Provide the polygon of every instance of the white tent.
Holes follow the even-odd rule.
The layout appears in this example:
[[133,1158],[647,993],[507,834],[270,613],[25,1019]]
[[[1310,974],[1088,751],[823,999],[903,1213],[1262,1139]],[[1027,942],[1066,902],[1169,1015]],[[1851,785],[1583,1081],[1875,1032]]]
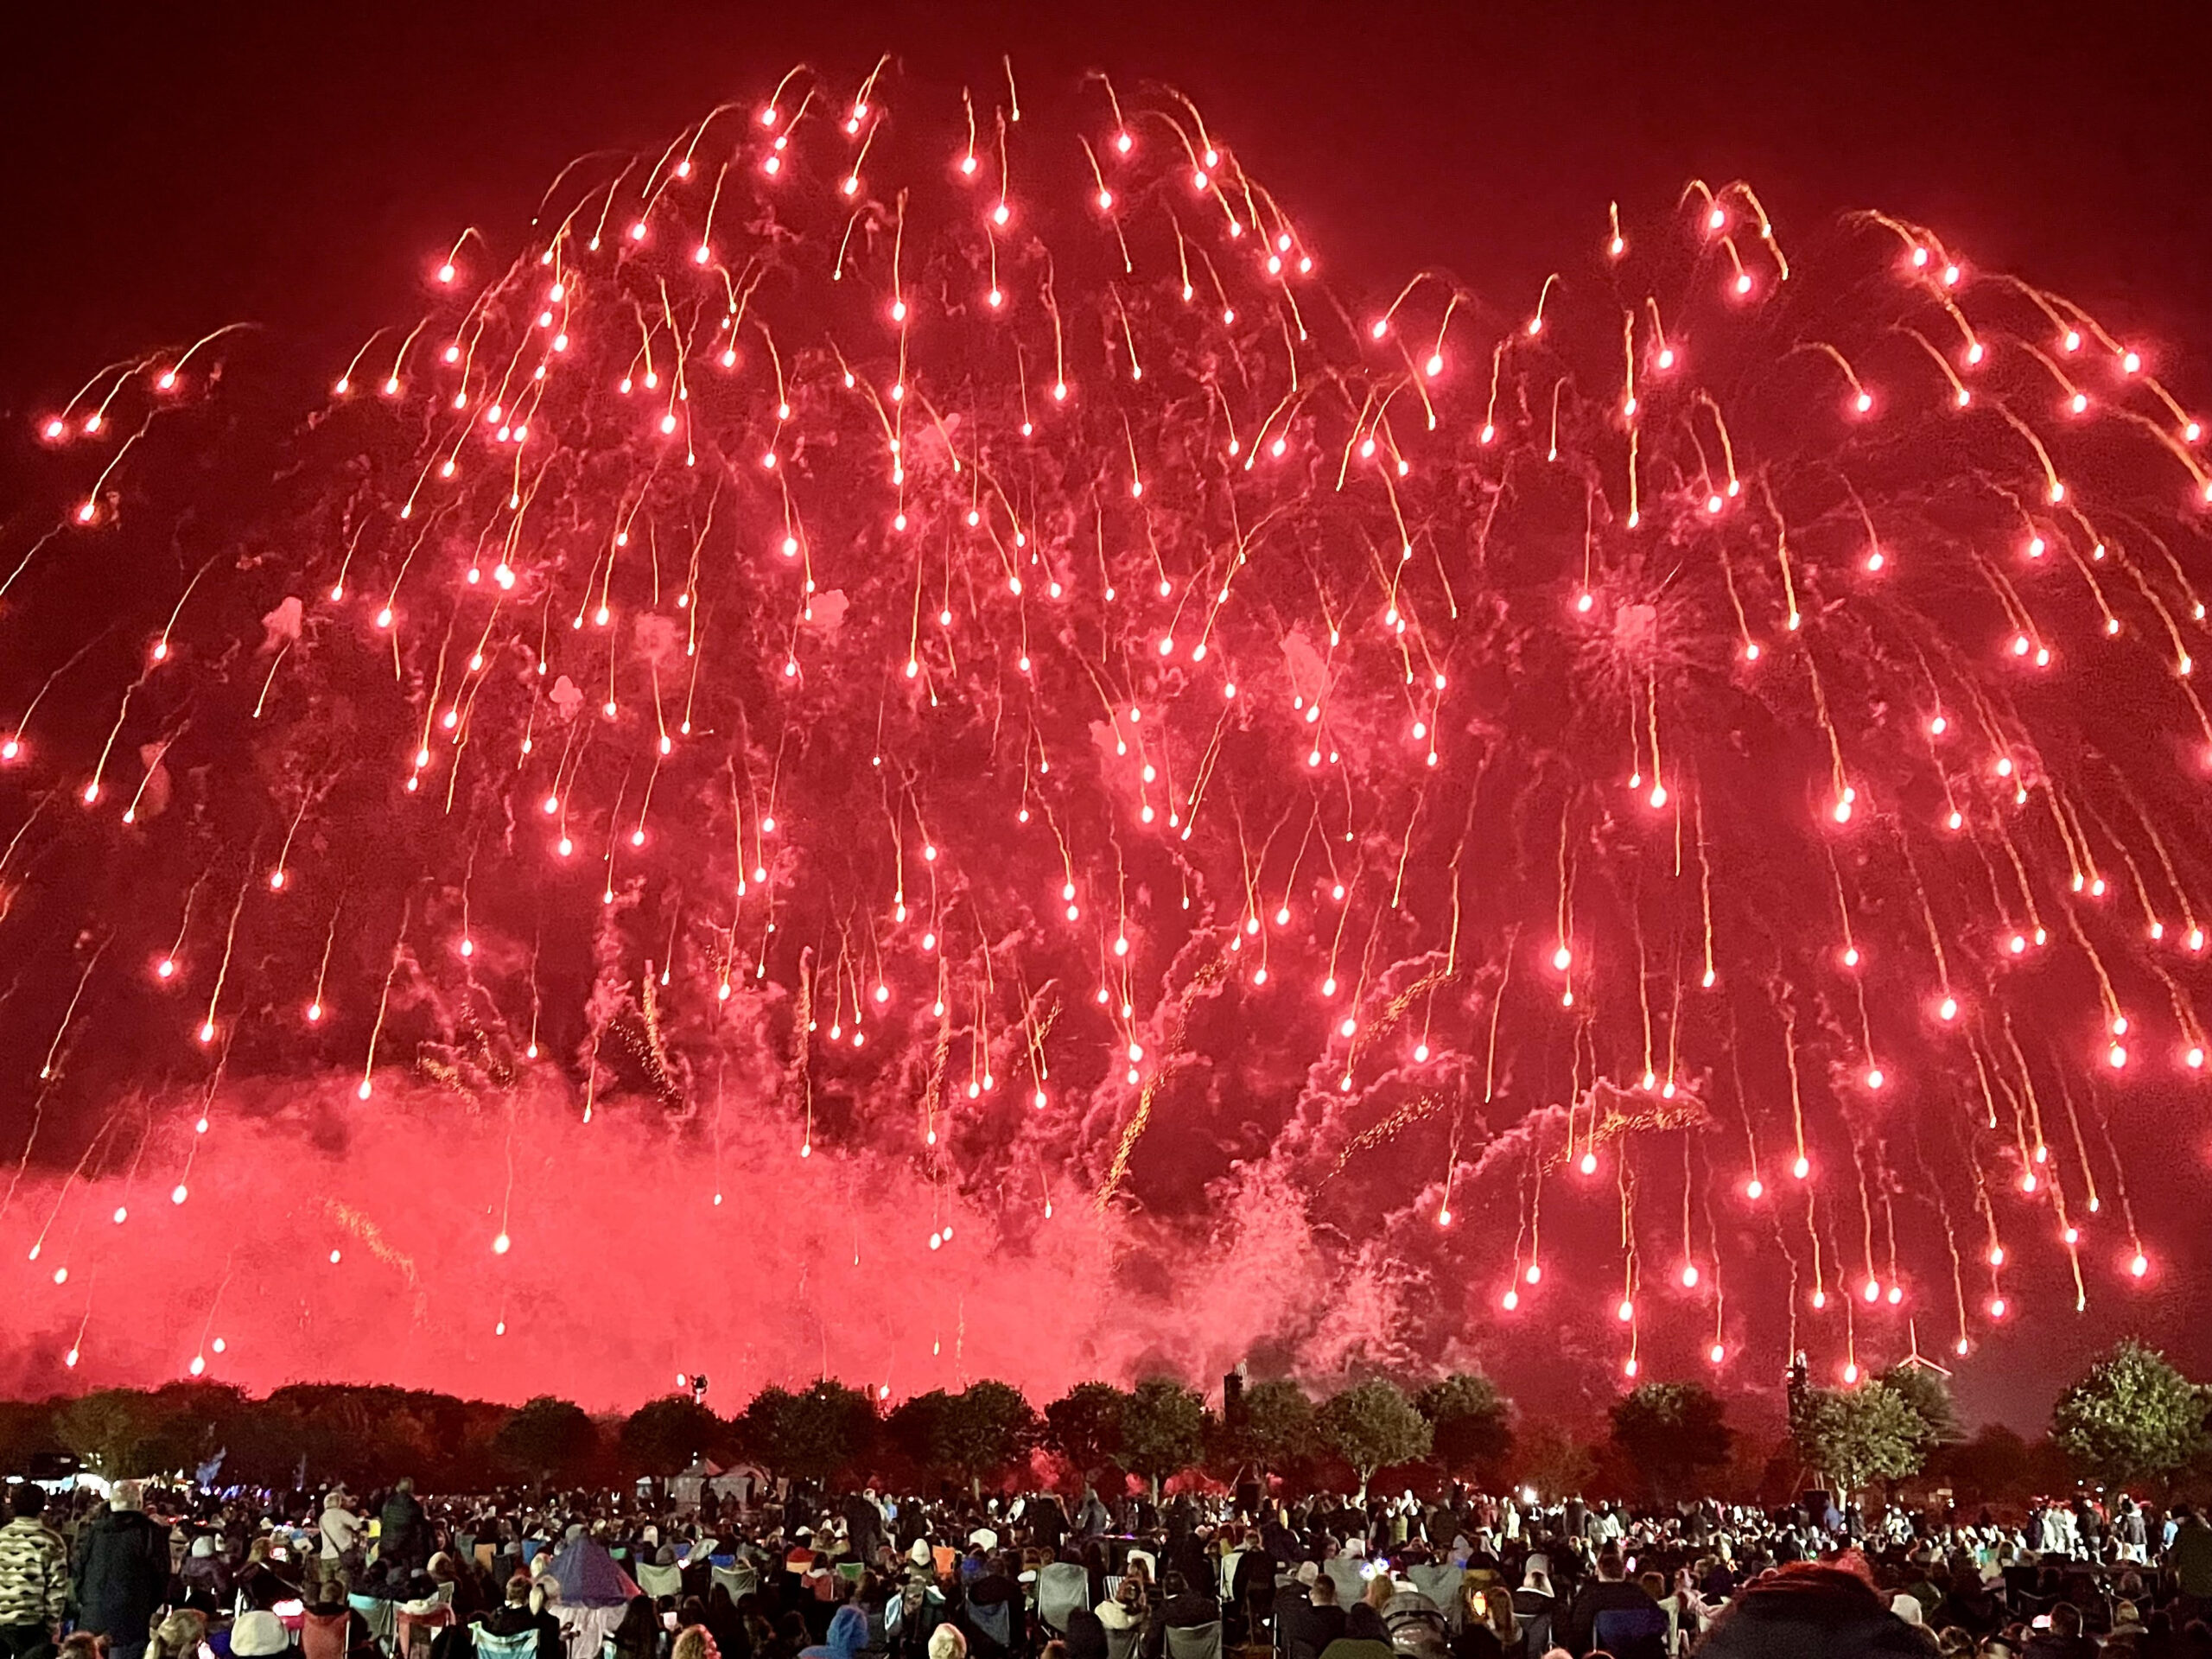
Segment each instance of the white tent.
[[670,1496],[680,1510],[696,1509],[706,1491],[711,1490],[721,1501],[734,1500],[748,1509],[763,1497],[771,1486],[766,1472],[755,1465],[742,1463],[727,1470],[702,1456],[669,1482]]

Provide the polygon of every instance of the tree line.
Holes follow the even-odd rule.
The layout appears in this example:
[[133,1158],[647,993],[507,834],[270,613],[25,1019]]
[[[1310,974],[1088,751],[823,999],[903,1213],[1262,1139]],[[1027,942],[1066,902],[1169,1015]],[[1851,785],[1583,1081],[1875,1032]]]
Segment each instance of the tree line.
[[628,1414],[594,1418],[575,1403],[546,1395],[516,1407],[383,1385],[291,1384],[257,1399],[231,1385],[205,1381],[0,1405],[0,1465],[21,1471],[41,1453],[67,1452],[106,1477],[207,1471],[214,1481],[289,1488],[341,1480],[368,1489],[410,1473],[431,1491],[480,1491],[515,1483],[572,1485],[675,1475],[701,1457],[823,1487],[867,1480],[906,1491],[1054,1481],[1066,1488],[1197,1475],[1221,1482],[1274,1478],[1288,1492],[1467,1481],[1491,1490],[1527,1486],[1548,1500],[1578,1492],[1663,1502],[1700,1496],[1778,1503],[1811,1485],[1849,1495],[1918,1482],[1972,1503],[2016,1503],[2087,1481],[2154,1496],[2212,1479],[2212,1393],[2139,1344],[2120,1344],[2061,1396],[2047,1436],[2033,1443],[2001,1425],[1964,1434],[1942,1373],[1911,1363],[1844,1389],[1791,1388],[1785,1425],[1739,1427],[1723,1397],[1699,1383],[1644,1382],[1616,1400],[1602,1425],[1580,1427],[1521,1411],[1486,1377],[1455,1372],[1411,1392],[1386,1377],[1356,1381],[1319,1399],[1290,1378],[1257,1382],[1224,1414],[1177,1379],[1081,1382],[1039,1408],[1011,1384],[988,1380],[883,1404],[871,1391],[826,1378],[798,1390],[771,1385],[727,1417],[684,1394],[652,1400]]

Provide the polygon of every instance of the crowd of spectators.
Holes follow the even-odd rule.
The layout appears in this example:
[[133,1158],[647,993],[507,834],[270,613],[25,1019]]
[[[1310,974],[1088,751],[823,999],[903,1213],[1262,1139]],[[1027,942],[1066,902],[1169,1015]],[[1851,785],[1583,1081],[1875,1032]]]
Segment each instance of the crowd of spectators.
[[2159,1511],[2123,1497],[2044,1503],[2011,1522],[1891,1510],[1873,1520],[1825,1503],[1769,1510],[1702,1502],[1654,1510],[1476,1493],[1263,1501],[1255,1490],[1173,1496],[941,1493],[931,1498],[797,1491],[743,1506],[707,1487],[696,1503],[677,1504],[662,1487],[420,1498],[404,1480],[365,1501],[337,1486],[315,1494],[118,1484],[105,1493],[14,1484],[0,1548],[0,1659],[1531,1659],[1883,1654],[2012,1659],[2212,1659],[2212,1527],[2183,1503]]

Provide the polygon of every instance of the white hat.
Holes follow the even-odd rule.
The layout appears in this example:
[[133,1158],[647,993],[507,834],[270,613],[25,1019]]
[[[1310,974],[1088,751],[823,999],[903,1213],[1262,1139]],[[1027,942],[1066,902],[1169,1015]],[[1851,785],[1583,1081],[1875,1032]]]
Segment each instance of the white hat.
[[969,1535],[969,1542],[987,1551],[996,1549],[999,1542],[998,1535],[992,1529],[986,1528],[977,1528]]
[[1308,1560],[1300,1565],[1296,1572],[1296,1579],[1301,1584],[1309,1587],[1318,1581],[1322,1572],[1318,1563]]
[[1899,1592],[1893,1596],[1891,1605],[1891,1612],[1909,1625],[1917,1627],[1923,1626],[1923,1607],[1918,1599],[1908,1593]]
[[288,1652],[290,1646],[289,1633],[280,1618],[273,1612],[252,1609],[238,1616],[231,1631],[230,1646],[234,1659],[270,1659]]

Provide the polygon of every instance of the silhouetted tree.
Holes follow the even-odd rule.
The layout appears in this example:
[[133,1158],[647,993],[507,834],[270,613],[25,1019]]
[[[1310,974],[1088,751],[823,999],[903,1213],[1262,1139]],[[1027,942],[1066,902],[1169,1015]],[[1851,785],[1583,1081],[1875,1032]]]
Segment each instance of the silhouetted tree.
[[1019,1389],[1003,1382],[983,1379],[950,1397],[939,1425],[941,1461],[976,1491],[984,1478],[1000,1473],[1026,1459],[1037,1440],[1039,1416]]
[[1262,1475],[1281,1471],[1287,1465],[1311,1454],[1318,1442],[1318,1412],[1312,1400],[1294,1381],[1285,1378],[1262,1381],[1244,1391],[1243,1421],[1233,1436],[1237,1456],[1252,1463]]
[[705,1406],[687,1395],[669,1395],[646,1402],[624,1421],[618,1439],[624,1462],[641,1474],[665,1477],[680,1472],[723,1440],[727,1431],[721,1420]]
[[1078,1383],[1045,1408],[1045,1439],[1086,1482],[1094,1481],[1106,1466],[1114,1464],[1122,1454],[1123,1412],[1128,1395],[1111,1384],[1095,1381]]
[[576,1478],[588,1466],[598,1451],[598,1431],[587,1414],[576,1404],[549,1395],[531,1399],[503,1423],[493,1437],[493,1454],[513,1471],[541,1483]]
[[1650,1382],[1639,1385],[1614,1404],[1611,1414],[1611,1441],[1635,1470],[1649,1495],[1664,1503],[1695,1494],[1707,1472],[1726,1465],[1733,1437],[1726,1422],[1725,1405],[1711,1390],[1699,1384]]
[[2155,1351],[2132,1338],[2120,1342],[2061,1396],[2052,1413],[2052,1438],[2082,1471],[2110,1486],[2155,1481],[2163,1485],[2208,1450],[2207,1418],[2212,1412],[2212,1389],[2190,1381]]
[[1513,1446],[1510,1403],[1489,1379],[1477,1375],[1454,1372],[1427,1385],[1416,1397],[1415,1405],[1433,1427],[1432,1459],[1451,1476],[1469,1480],[1487,1477],[1504,1462]]
[[1924,1364],[1898,1363],[1882,1372],[1878,1380],[1903,1400],[1928,1427],[1929,1444],[1938,1444],[1961,1439],[1961,1432],[1949,1389],[1942,1374]]
[[863,1391],[826,1378],[796,1394],[775,1386],[762,1390],[747,1407],[742,1417],[747,1448],[774,1473],[790,1478],[825,1484],[869,1456],[880,1425],[871,1396]]
[[1156,1498],[1164,1479],[1195,1464],[1204,1453],[1206,1414],[1203,1400],[1195,1391],[1169,1378],[1155,1377],[1141,1380],[1124,1400],[1121,1414],[1122,1465],[1150,1482]]
[[1371,1478],[1378,1469],[1415,1460],[1427,1455],[1433,1440],[1430,1424],[1397,1385],[1379,1378],[1357,1384],[1332,1396],[1320,1410],[1319,1427],[1322,1441],[1351,1466],[1357,1478],[1360,1500],[1364,1501]]
[[1809,1390],[1792,1427],[1805,1460],[1827,1474],[1841,1498],[1854,1496],[1873,1483],[1902,1480],[1918,1471],[1934,1440],[1924,1419],[1904,1395],[1879,1381],[1871,1381],[1857,1388]]

